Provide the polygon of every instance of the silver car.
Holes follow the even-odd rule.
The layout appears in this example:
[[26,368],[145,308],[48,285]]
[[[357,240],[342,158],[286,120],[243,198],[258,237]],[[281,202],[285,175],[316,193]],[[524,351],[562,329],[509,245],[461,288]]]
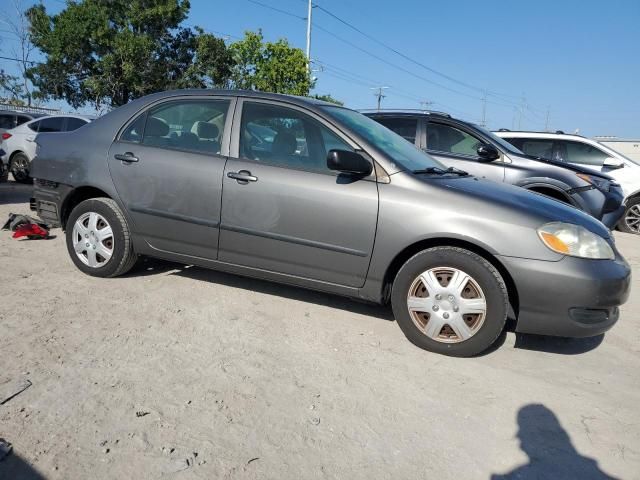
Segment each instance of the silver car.
[[42,219],[65,228],[69,255],[81,272],[100,277],[114,277],[128,272],[141,254],[392,305],[395,318],[408,339],[421,348],[449,355],[470,356],[486,350],[504,329],[508,317],[514,319],[516,331],[567,336],[592,336],[608,330],[619,318],[618,306],[628,299],[630,268],[618,251],[607,227],[586,214],[559,202],[515,187],[482,180],[452,168],[448,168],[380,124],[350,109],[310,99],[254,92],[190,90],[159,93],[142,98],[115,110],[76,132],[38,136],[38,150],[31,169],[36,182],[32,207]]

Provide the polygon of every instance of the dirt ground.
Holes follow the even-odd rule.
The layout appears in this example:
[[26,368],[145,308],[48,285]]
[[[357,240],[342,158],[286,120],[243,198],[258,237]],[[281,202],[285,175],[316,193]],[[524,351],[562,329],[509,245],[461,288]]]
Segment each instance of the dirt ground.
[[[640,275],[640,238],[616,233],[617,242],[636,272],[631,300],[624,306],[620,322],[606,336],[577,340],[506,334],[493,351],[474,359],[453,359],[421,351],[406,341],[387,309],[332,296],[155,260],[142,261],[127,277],[105,280],[84,276],[71,264],[60,229],[51,231],[57,238],[45,241],[12,240],[8,232],[0,232],[0,389],[27,378],[33,385],[0,406],[0,437],[13,444],[13,452],[0,462],[0,479],[293,479],[322,478],[360,479],[621,478],[640,478]],[[0,220],[12,212],[28,213],[29,188],[11,183],[0,185]]]

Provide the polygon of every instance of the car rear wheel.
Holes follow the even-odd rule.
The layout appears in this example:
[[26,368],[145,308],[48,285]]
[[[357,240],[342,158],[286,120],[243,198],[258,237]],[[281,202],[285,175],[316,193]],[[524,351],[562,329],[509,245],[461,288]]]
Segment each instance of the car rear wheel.
[[619,230],[627,233],[640,234],[640,198],[632,198],[627,203],[623,217],[619,221],[617,226]]
[[13,176],[15,181],[22,183],[31,183],[32,180],[30,176],[30,163],[29,159],[25,154],[21,153],[17,153],[12,157],[11,162],[10,170]]
[[490,347],[504,329],[508,310],[508,295],[506,286],[500,274],[492,264],[482,257],[470,251],[455,247],[435,247],[420,252],[407,261],[399,271],[393,284],[391,301],[395,318],[407,338],[420,348],[447,355],[464,357],[478,354]]
[[79,203],[72,211],[67,222],[66,241],[69,254],[75,265],[86,274],[99,277],[113,277],[127,273],[135,263],[137,258],[133,250],[130,232],[125,217],[115,201],[108,198],[94,198]]

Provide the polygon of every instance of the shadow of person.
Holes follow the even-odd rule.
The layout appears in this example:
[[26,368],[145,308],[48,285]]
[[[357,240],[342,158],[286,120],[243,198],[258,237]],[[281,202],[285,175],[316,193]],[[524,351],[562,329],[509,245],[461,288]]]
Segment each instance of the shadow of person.
[[583,480],[592,479],[616,479],[599,469],[597,462],[593,459],[580,455],[575,449],[567,432],[563,429],[554,413],[542,404],[529,404],[520,409],[517,417],[519,428],[517,436],[520,442],[520,447],[529,457],[530,462],[504,474],[495,474],[491,476],[491,480],[508,479],[551,479],[558,480],[565,479],[569,480],[579,479]]
[[45,477],[27,462],[14,452],[13,452],[1,461],[0,462],[0,480],[45,480]]

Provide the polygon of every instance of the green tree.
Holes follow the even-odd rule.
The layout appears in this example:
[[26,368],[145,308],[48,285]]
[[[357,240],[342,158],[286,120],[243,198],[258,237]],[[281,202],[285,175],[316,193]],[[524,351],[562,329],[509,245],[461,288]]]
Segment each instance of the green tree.
[[167,89],[226,85],[231,67],[231,56],[222,40],[201,31],[180,27],[190,9],[189,0],[81,0],[67,3],[66,8],[56,15],[48,15],[43,4],[35,5],[27,11],[33,44],[45,55],[47,61],[31,69],[30,74],[43,99],[65,99],[74,109],[89,103],[99,109],[104,106],[115,107],[147,94]]
[[234,64],[231,75],[231,83],[235,88],[296,95],[307,96],[313,85],[307,70],[307,60],[302,50],[291,46],[285,39],[281,39],[276,42],[264,42],[262,33],[259,29],[258,32],[247,31],[243,39],[233,43],[229,46]]
[[313,98],[331,103],[342,106],[345,104],[341,101],[333,97],[329,94],[315,94],[311,96]]
[[27,97],[24,90],[24,86],[22,80],[17,76],[6,73],[4,70],[0,70],[0,102],[15,105],[24,105]]

